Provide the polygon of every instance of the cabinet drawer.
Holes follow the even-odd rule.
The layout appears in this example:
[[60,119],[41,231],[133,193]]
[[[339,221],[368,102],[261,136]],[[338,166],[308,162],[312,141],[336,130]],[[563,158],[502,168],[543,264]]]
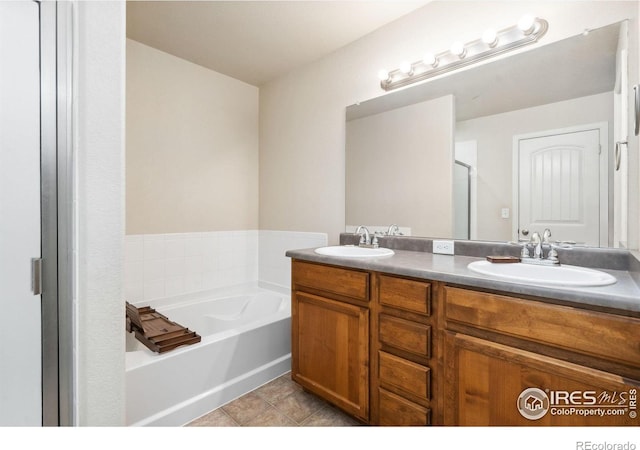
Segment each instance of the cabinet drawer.
[[379,341],[383,344],[411,353],[424,358],[431,358],[430,326],[383,314],[379,315]]
[[634,367],[640,367],[640,346],[637,339],[640,334],[640,319],[633,318],[529,300],[451,287],[445,287],[446,320],[452,321],[576,352],[630,365]]
[[391,390],[397,391],[402,394],[408,394],[416,397],[422,400],[428,400],[430,397],[430,369],[424,366],[390,354],[385,352],[379,351],[379,376],[381,385]]
[[430,424],[430,410],[383,389],[379,387],[379,424],[390,426],[421,426]]
[[428,316],[431,314],[431,287],[430,283],[404,279],[390,276],[380,275],[379,280],[379,296],[380,304]]
[[298,261],[294,261],[292,265],[292,282],[294,289],[301,286],[316,289],[365,301],[369,301],[369,273],[309,263]]

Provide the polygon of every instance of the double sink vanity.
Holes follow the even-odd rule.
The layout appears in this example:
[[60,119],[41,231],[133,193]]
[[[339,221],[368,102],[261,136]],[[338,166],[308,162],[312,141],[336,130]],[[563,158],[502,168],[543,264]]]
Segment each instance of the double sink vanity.
[[362,248],[346,233],[341,236],[341,246],[287,251],[292,261],[292,380],[369,425],[450,425],[474,426],[587,425],[600,426],[639,425],[637,398],[640,381],[640,262],[629,251],[572,249],[561,251],[560,260],[568,263],[554,267],[520,264],[500,264],[487,262],[486,255],[513,255],[513,246],[478,242],[457,242],[455,255],[433,254],[433,241],[427,238],[383,237],[378,248]]
[[[348,106],[345,119],[345,227],[338,246],[287,251],[292,263],[292,377],[297,383],[369,425],[543,425],[639,425],[637,392],[640,387],[640,255],[616,248],[638,248],[638,130],[640,119],[638,77],[638,9],[633,3],[619,2],[620,19],[594,29],[582,14],[573,25],[582,32],[558,41],[537,43],[531,49],[456,71]],[[442,236],[456,241],[440,241],[412,236]],[[556,30],[557,20],[549,17],[549,29]]]

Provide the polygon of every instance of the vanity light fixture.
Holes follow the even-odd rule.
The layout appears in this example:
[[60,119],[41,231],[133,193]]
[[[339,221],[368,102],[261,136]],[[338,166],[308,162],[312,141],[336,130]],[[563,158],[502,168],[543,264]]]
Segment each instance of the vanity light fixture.
[[389,79],[389,73],[387,70],[383,69],[381,69],[378,73],[378,78],[379,78],[381,82]]
[[517,27],[526,35],[530,35],[535,29],[536,23],[534,17],[530,15],[524,15],[518,22]]
[[453,43],[450,49],[451,54],[456,55],[458,58],[463,59],[466,55],[467,50],[462,42],[457,41]]
[[413,73],[413,68],[412,64],[407,61],[404,61],[400,64],[399,69],[402,73],[409,75],[412,75]]
[[413,63],[403,62],[399,68],[391,71],[382,70],[378,73],[382,89],[388,91],[419,82],[508,51],[537,42],[546,32],[549,24],[546,20],[525,14],[516,25],[497,31],[490,29],[485,31],[481,38],[467,43],[455,42],[448,50],[437,54],[427,53],[422,60]]
[[[439,63],[438,59],[436,57],[433,53],[426,53],[423,58],[423,62],[426,66],[430,66],[433,68],[437,67]],[[387,76],[388,78],[388,73]]]
[[492,48],[493,48],[498,44],[498,40],[497,33],[494,29],[488,29],[483,33],[482,37],[482,41],[487,45]]

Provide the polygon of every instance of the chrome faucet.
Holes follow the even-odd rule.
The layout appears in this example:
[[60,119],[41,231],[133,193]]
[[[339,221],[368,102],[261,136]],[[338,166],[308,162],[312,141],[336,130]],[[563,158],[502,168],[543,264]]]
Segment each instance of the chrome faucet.
[[548,228],[543,231],[542,244],[544,246],[548,246],[549,248],[546,259],[554,264],[559,264],[558,254],[556,250],[560,245],[557,245],[551,242],[550,238],[551,236],[551,232]]
[[533,249],[533,258],[540,259],[541,259],[543,254],[541,245],[542,241],[540,234],[536,231],[532,234],[530,241],[534,248]]
[[[555,245],[550,241],[551,233],[550,229],[546,228],[541,236],[537,231],[533,232],[529,241],[524,243],[521,255],[523,263],[546,265],[558,265],[559,263],[558,254],[556,250],[557,245]],[[533,246],[533,254],[531,257],[528,246]],[[546,258],[544,255],[545,246],[549,248]]]
[[400,235],[402,235],[397,224],[393,224],[389,226],[389,227],[386,234],[389,236]]
[[367,247],[378,248],[378,241],[374,234],[373,240],[371,237],[371,234],[366,226],[358,226],[354,234],[359,234],[360,236],[359,246],[363,247]]

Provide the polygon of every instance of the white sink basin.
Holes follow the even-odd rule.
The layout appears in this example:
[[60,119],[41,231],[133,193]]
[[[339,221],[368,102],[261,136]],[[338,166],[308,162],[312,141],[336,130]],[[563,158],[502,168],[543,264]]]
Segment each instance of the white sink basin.
[[329,246],[315,249],[315,252],[322,255],[352,258],[369,258],[395,255],[394,254],[393,250],[385,248],[369,248],[353,246]]
[[523,282],[557,286],[582,287],[590,287],[614,284],[617,280],[611,275],[598,270],[575,266],[566,265],[554,266],[542,266],[520,263],[492,263],[488,261],[477,261],[469,264],[468,267],[471,271],[509,281]]

